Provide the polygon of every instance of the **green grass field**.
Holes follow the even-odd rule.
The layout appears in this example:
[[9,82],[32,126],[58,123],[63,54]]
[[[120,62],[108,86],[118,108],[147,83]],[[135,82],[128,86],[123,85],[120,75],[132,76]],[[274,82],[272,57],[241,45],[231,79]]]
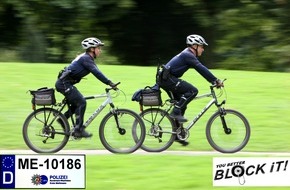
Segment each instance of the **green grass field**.
[[[227,78],[225,85],[227,93],[227,108],[235,109],[241,112],[248,118],[252,130],[250,141],[243,151],[276,152],[290,152],[290,135],[289,131],[290,125],[290,73],[249,72],[243,71],[211,70],[219,78]],[[109,155],[87,156],[87,189],[126,189],[130,190],[139,189],[212,189],[212,156],[178,156],[157,154],[141,155],[131,154],[133,155]],[[0,127],[1,131],[0,150],[7,149],[28,149],[23,141],[21,132],[23,123],[28,114],[32,112],[31,105],[31,95],[26,91],[46,86],[54,88],[57,72],[66,65],[60,64],[42,64],[0,63],[1,74],[0,79],[1,83],[0,94],[1,105],[0,110]],[[115,82],[121,81],[120,89],[127,95],[122,94],[114,100],[119,107],[126,108],[139,112],[139,105],[131,100],[131,96],[135,91],[148,85],[153,85],[156,68],[152,67],[120,66],[100,65],[99,67],[107,77]],[[169,150],[199,151],[206,150],[212,150],[205,137],[205,127],[207,120],[215,110],[211,108],[191,131],[189,146],[185,147],[174,144]],[[98,126],[102,117],[109,109],[105,109],[103,113],[92,123],[88,130],[95,134],[90,140],[70,141],[64,149],[103,149],[98,137]],[[91,76],[89,76],[76,86],[86,95],[101,94],[106,86]],[[194,70],[188,72],[183,78],[191,82],[199,89],[199,94],[207,93],[209,84],[198,74]],[[189,106],[185,116],[190,119],[200,112],[208,100],[193,101]],[[88,102],[86,118],[88,117],[101,102],[92,100]],[[57,94],[57,101],[62,100],[62,95]],[[163,100],[168,96],[162,92]],[[230,188],[218,188],[213,189],[232,189]],[[265,189],[263,188],[248,188],[252,189]],[[221,154],[220,156],[229,156]]]

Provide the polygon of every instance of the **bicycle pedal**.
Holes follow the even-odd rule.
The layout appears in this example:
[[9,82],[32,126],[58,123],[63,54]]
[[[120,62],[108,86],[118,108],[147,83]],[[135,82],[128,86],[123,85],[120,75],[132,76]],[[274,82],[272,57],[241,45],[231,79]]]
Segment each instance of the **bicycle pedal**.
[[79,137],[71,136],[71,139],[75,141],[83,139],[81,138],[83,137]]
[[189,142],[184,140],[175,140],[175,142],[177,142],[183,146],[185,146],[189,145]]
[[73,129],[70,133],[70,136],[72,140],[80,140],[82,137],[75,135],[75,131]]
[[86,138],[90,138],[94,135],[92,134],[84,131],[80,132],[74,132],[76,131],[72,132],[72,136],[76,137],[74,138],[79,138],[79,139],[84,138],[88,139]]

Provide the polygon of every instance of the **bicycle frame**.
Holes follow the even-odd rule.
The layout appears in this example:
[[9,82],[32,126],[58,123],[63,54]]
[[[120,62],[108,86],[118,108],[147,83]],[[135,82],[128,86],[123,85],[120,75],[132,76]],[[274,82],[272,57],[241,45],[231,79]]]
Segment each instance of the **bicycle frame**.
[[[105,89],[106,93],[97,95],[88,96],[84,97],[87,100],[93,99],[106,98],[102,103],[84,123],[83,125],[86,127],[95,119],[108,104],[113,108],[115,107],[112,100],[112,97],[109,91],[110,91],[110,88],[107,88]],[[62,103],[57,104],[61,107],[58,109],[57,110],[61,113],[67,104],[69,108],[69,105],[65,98],[62,102],[64,103]],[[70,113],[71,120],[73,127],[75,124],[75,122],[72,116],[72,113]],[[55,119],[53,119],[52,121],[53,123]],[[70,107],[69,110],[70,112]]]
[[195,118],[190,122],[186,128],[188,130],[190,130],[195,124],[204,114],[204,113],[208,111],[213,104],[215,104],[219,109],[224,103],[225,105],[225,100],[223,100],[219,105],[217,98],[215,94],[214,87],[212,86],[210,87],[211,93],[204,94],[196,97],[193,99],[196,100],[208,97],[212,97],[212,98],[205,107],[201,110],[199,114],[197,114]]
[[[225,100],[224,100],[220,103],[219,104],[214,90],[214,87],[216,86],[210,86],[210,89],[211,91],[212,92],[197,96],[192,100],[204,99],[202,98],[212,97],[212,98],[207,104],[193,119],[185,128],[186,130],[190,130],[204,114],[206,112],[211,108],[214,103],[220,110],[220,107],[225,104]],[[166,112],[170,112],[168,111],[172,108],[174,104],[170,104],[172,105],[167,109],[166,108]],[[171,132],[174,134],[177,132]]]
[[110,96],[109,90],[106,89],[106,93],[105,94],[90,96],[85,97],[86,100],[92,99],[105,98],[106,98],[104,102],[99,106],[87,120],[88,121],[84,122],[84,126],[87,127],[102,111],[109,103],[112,109],[113,107],[114,109],[114,106],[111,95]]

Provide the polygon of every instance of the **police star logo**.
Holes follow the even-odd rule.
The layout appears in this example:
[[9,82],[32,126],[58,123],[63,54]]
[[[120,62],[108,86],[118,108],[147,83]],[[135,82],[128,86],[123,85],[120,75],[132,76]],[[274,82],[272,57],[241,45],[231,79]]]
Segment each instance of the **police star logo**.
[[41,182],[42,180],[40,175],[36,174],[32,176],[31,180],[34,185],[38,185],[42,183]]
[[14,165],[14,161],[12,157],[10,156],[6,156],[2,158],[2,164],[3,168],[8,169],[12,168]]

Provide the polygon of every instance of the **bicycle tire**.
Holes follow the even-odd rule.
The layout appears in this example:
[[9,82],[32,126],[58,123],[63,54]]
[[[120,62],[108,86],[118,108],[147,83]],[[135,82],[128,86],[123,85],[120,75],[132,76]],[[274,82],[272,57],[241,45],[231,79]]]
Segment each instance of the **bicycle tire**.
[[[52,108],[40,108],[31,113],[26,119],[23,126],[22,132],[24,140],[27,146],[33,151],[37,153],[55,153],[61,150],[67,143],[69,139],[69,135],[64,135],[69,133],[69,126],[68,122],[66,118],[63,114],[56,110]],[[53,121],[54,117],[56,119]]]
[[224,131],[222,122],[220,118],[221,113],[218,111],[213,114],[208,121],[206,128],[206,136],[209,143],[214,149],[220,152],[225,153],[234,153],[239,151],[243,149],[247,144],[249,140],[251,131],[249,123],[245,116],[239,112],[234,110],[228,109],[224,109],[225,114],[223,116],[228,127],[230,129],[230,133],[228,134]]
[[[126,109],[117,109],[112,112],[110,112],[102,119],[99,130],[99,134],[100,140],[104,147],[111,152],[114,153],[126,154],[135,152],[142,144],[144,140],[145,136],[145,128],[144,124],[142,120],[138,114],[130,110]],[[122,134],[117,127],[116,121],[114,116],[114,112],[116,114],[120,128],[123,130],[124,134]],[[138,136],[137,142],[134,137]]]
[[176,134],[173,134],[175,124],[167,112],[161,109],[157,108],[149,108],[140,113],[140,115],[144,122],[146,130],[146,134],[145,139],[141,147],[141,149],[142,149],[148,152],[161,152],[167,149],[172,145],[176,138]]

